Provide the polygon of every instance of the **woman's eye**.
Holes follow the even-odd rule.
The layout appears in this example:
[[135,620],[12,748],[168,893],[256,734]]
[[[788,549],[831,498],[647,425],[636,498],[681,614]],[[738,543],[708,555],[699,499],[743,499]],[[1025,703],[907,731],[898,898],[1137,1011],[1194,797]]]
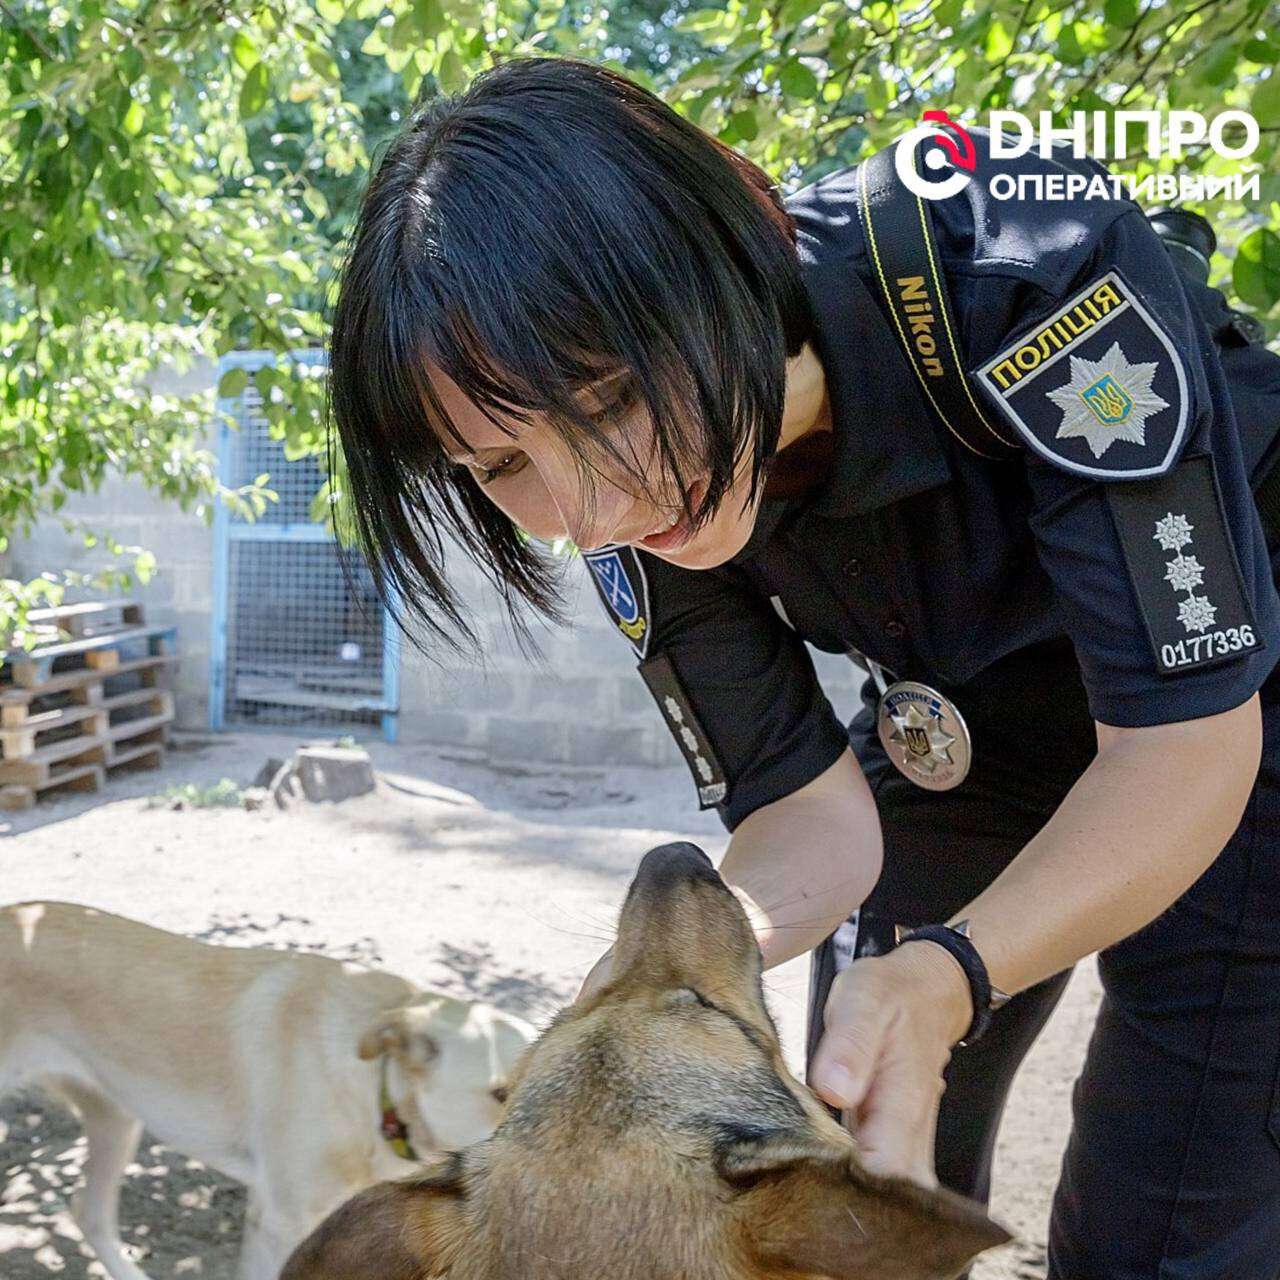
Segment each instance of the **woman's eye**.
[[635,403],[635,396],[632,389],[625,389],[619,394],[614,396],[606,406],[588,411],[586,416],[593,424],[600,425],[617,420],[632,409]]
[[479,484],[487,485],[499,477],[512,471],[513,465],[520,455],[512,454],[502,459],[493,467],[476,466],[480,473]]

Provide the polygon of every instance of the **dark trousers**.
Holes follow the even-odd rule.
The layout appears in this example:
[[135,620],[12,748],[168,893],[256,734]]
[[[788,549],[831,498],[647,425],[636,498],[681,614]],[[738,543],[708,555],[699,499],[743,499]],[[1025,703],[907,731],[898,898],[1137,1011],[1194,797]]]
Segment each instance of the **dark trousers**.
[[[1049,1223],[1048,1280],[1278,1280],[1280,1276],[1280,676],[1264,689],[1265,758],[1245,815],[1225,850],[1191,888],[1155,921],[1098,956],[1104,996],[1073,1098],[1073,1124]],[[1052,646],[1005,661],[978,686],[952,691],[974,734],[974,764],[966,783],[947,793],[926,793],[898,774],[883,755],[866,711],[850,726],[851,740],[875,793],[885,837],[886,871],[859,914],[814,954],[809,1044],[812,1055],[830,982],[851,955],[877,954],[892,946],[893,926],[945,920],[985,887],[1040,829],[1095,753],[1094,733],[1070,650]],[[941,1183],[985,1203],[999,1121],[1016,1069],[1064,991],[1067,972],[1013,997],[975,1046],[953,1050],[937,1130],[936,1167]]]

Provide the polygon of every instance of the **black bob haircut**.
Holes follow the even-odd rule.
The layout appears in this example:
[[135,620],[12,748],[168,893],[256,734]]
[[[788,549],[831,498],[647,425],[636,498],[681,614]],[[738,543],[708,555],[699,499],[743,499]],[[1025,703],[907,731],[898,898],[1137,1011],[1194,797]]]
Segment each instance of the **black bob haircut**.
[[[585,61],[554,56],[511,59],[479,74],[462,94],[430,100],[409,117],[375,170],[354,226],[333,319],[328,384],[330,414],[340,447],[354,529],[383,599],[398,601],[406,618],[454,648],[479,645],[444,571],[445,545],[454,539],[499,589],[521,642],[530,638],[522,605],[558,619],[557,559],[526,537],[483,493],[472,473],[449,460],[450,441],[470,449],[446,414],[427,374],[431,363],[504,431],[540,412],[571,445],[588,495],[605,459],[643,495],[687,493],[686,477],[709,471],[708,487],[691,519],[703,524],[720,504],[741,460],[750,457],[752,498],[776,447],[783,407],[786,358],[797,354],[813,327],[794,247],[795,226],[766,173],[624,77]],[[628,402],[646,408],[654,426],[647,461],[581,405],[580,392],[606,373],[621,377]]]

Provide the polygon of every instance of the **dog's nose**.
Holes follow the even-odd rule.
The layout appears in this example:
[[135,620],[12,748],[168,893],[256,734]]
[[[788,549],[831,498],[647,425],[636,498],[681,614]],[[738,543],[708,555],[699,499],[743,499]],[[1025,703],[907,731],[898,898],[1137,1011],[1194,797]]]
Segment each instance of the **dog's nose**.
[[678,841],[659,846],[649,851],[643,859],[637,872],[636,883],[655,890],[669,890],[679,885],[696,881],[723,884],[717,871],[706,853],[692,842]]

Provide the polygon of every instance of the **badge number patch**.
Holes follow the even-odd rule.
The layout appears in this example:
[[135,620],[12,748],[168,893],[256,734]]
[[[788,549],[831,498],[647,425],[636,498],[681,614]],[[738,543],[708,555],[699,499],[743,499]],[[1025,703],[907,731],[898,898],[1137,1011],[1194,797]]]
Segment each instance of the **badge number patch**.
[[1189,381],[1182,357],[1161,326],[1117,272],[1112,270],[1074,296],[1055,314],[1026,333],[974,372],[978,382],[995,406],[1032,449],[1059,467],[1095,478],[1140,479],[1165,474],[1176,461],[1189,425]]
[[1145,485],[1108,487],[1107,497],[1160,673],[1173,675],[1236,657],[1261,647],[1222,510],[1211,458],[1202,456],[1186,460],[1167,476]]
[[600,597],[616,625],[630,641],[638,656],[644,658],[647,652],[650,627],[650,617],[647,579],[642,565],[633,548],[623,546],[582,553]]
[[701,809],[711,808],[724,802],[728,793],[727,779],[709,739],[698,720],[669,658],[662,652],[639,664],[639,671],[660,709],[684,757],[694,779]]

